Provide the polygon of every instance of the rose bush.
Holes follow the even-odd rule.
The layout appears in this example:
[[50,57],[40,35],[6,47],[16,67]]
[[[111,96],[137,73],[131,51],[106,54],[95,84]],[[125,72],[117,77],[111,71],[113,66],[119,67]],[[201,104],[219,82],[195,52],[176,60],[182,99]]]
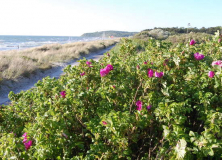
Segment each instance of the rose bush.
[[[168,43],[152,39],[144,41],[125,39],[98,62],[92,60],[88,61],[86,59],[80,60],[80,65],[73,67],[69,66],[64,70],[66,74],[57,79],[48,77],[37,83],[35,88],[15,94],[12,91],[9,95],[12,104],[0,107],[0,158],[5,159],[190,159],[220,159],[222,151],[222,78],[221,67],[218,63],[212,66],[212,62],[222,60],[221,43],[218,43],[219,36],[215,36],[212,40],[205,43],[189,45],[190,42],[173,47]],[[197,61],[193,55],[199,52],[205,57],[197,55]],[[101,65],[106,67],[102,69]],[[28,136],[28,140],[24,140]]]

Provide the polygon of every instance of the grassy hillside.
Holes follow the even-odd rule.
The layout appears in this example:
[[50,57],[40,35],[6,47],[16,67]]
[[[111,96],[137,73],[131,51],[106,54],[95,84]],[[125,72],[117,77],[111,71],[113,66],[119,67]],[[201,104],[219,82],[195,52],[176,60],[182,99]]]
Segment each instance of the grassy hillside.
[[138,32],[134,32],[118,31],[102,31],[100,32],[85,33],[81,36],[84,37],[102,37],[105,32],[105,37],[111,37],[109,36],[118,37],[127,37],[132,36]]

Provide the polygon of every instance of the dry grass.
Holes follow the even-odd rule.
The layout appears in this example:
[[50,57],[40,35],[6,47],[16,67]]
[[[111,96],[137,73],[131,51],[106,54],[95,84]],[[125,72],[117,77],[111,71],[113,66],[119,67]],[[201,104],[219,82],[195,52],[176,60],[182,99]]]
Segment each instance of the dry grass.
[[1,51],[0,54],[0,82],[8,79],[15,80],[22,76],[25,77],[29,76],[37,70],[41,69],[45,70],[50,68],[55,64],[58,62],[64,62],[69,61],[73,59],[79,58],[80,55],[89,54],[89,53],[98,51],[107,47],[113,45],[119,41],[118,39],[114,40],[109,40],[85,42],[80,42],[65,44],[56,44],[46,45],[39,47],[22,50]]

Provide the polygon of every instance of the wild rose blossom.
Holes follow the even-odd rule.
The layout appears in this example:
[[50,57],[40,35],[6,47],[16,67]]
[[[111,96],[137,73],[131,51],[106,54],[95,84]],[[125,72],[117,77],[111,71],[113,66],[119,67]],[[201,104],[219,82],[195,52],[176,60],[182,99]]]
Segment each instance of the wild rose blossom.
[[106,76],[109,72],[109,69],[108,71],[105,67],[105,69],[101,69],[100,72],[101,77],[102,77]]
[[108,64],[105,68],[109,71],[113,70],[113,66],[109,64]]
[[209,71],[208,74],[209,77],[212,78],[214,77],[215,73],[213,71]]
[[94,67],[90,65],[93,64],[89,61],[88,61],[85,63],[89,66],[87,67]]
[[161,78],[164,74],[163,72],[155,72],[155,77]]
[[221,65],[222,63],[222,61],[220,60],[216,61],[214,61],[212,62],[212,66],[217,65]]
[[222,42],[221,41],[221,39],[218,39],[218,43]]
[[140,69],[140,67],[141,66],[137,65],[137,69]]
[[148,77],[153,77],[153,70],[152,69],[148,69]]
[[29,150],[32,145],[32,141],[30,140],[29,142],[25,143],[24,143],[26,151]]
[[66,91],[61,91],[63,92],[60,92],[61,97],[64,98],[66,97]]
[[147,108],[148,112],[152,107],[152,105],[148,105]]
[[205,56],[203,54],[199,54],[198,52],[194,54],[194,58],[197,60],[202,60]]
[[81,76],[84,76],[85,74],[85,72],[80,73]]
[[29,150],[32,145],[32,141],[31,140],[27,142],[27,133],[26,132],[21,136],[24,138],[23,141],[22,141],[25,147],[26,151]]
[[142,110],[142,102],[140,100],[136,102],[137,110],[140,111]]
[[92,64],[90,63],[92,62],[88,61],[85,63],[89,66]]
[[103,125],[107,125],[107,122],[106,121],[102,121]]
[[27,142],[27,137],[24,137],[23,142],[22,140],[23,144]]
[[26,132],[21,136],[25,138],[26,136],[27,138],[27,133]]
[[100,73],[101,77],[103,77],[107,75],[112,69],[113,71],[113,66],[109,64],[103,69],[100,69]]
[[193,39],[190,41],[190,45],[194,45],[196,43]]

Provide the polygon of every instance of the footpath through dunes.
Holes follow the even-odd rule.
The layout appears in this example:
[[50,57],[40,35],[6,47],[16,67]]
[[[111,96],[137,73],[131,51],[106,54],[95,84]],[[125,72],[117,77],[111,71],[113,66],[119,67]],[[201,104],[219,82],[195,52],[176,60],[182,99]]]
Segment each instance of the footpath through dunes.
[[[51,58],[54,59],[59,58],[57,57],[62,57],[62,55],[66,56],[66,58],[64,58],[48,62],[50,66],[44,69],[39,67],[40,68],[35,68],[34,72],[28,72],[28,75],[21,74],[15,78],[11,76],[8,80],[4,79],[3,75],[1,70],[4,65],[0,64],[0,105],[3,104],[8,104],[9,102],[8,95],[11,90],[15,93],[19,93],[23,90],[27,90],[33,87],[35,83],[47,76],[52,77],[58,78],[63,74],[63,70],[66,66],[71,65],[73,65],[71,66],[78,65],[77,59],[78,60],[85,57],[87,59],[92,59],[96,61],[97,61],[102,57],[104,53],[108,51],[115,46],[115,45],[119,40],[120,39],[116,40],[96,41],[96,44],[92,42],[77,42],[72,44],[68,44],[60,45],[58,46],[64,46],[66,47],[67,45],[72,46],[70,45],[77,46],[75,45],[82,46],[82,48],[78,46],[78,51],[73,51],[75,52],[79,52],[75,54],[75,57],[71,55],[71,51],[70,54],[61,52],[60,54],[56,53],[55,54],[51,53],[50,54]],[[22,57],[25,53],[27,53],[27,57],[29,56],[29,52],[27,51],[32,51],[38,50],[49,47],[50,48],[52,48],[48,46],[44,46],[40,47],[37,47],[33,49],[28,49],[20,52]],[[28,68],[27,61],[19,64],[24,66],[22,68],[27,69]],[[5,60],[4,59],[0,52],[0,61],[1,59]],[[17,52],[15,51],[8,51],[11,57],[12,56],[13,55],[9,52]],[[50,58],[47,54],[46,58]],[[16,57],[12,57],[12,62],[14,58]],[[42,50],[42,54],[46,54],[43,52]],[[33,51],[32,53],[30,54],[34,55]],[[19,70],[20,65],[19,67],[17,63],[18,68]],[[6,52],[3,53],[6,55]],[[55,45],[51,46],[55,47]]]

